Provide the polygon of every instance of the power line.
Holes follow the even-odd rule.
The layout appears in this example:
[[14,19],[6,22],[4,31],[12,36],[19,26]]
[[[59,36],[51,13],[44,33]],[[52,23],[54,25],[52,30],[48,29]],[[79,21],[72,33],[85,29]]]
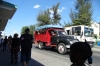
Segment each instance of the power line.
[[20,8],[25,1],[26,0],[23,0],[23,1],[17,10]]

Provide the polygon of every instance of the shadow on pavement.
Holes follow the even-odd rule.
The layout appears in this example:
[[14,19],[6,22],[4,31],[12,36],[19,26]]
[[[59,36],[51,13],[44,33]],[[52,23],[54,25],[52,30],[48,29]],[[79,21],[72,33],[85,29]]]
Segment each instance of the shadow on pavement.
[[[10,63],[11,59],[10,61],[10,52],[8,51],[3,51],[5,52],[0,52],[0,66],[22,66],[21,62],[20,61],[20,54],[19,52],[19,57],[18,64],[17,65],[11,64]],[[29,66],[44,66],[44,65],[33,59],[31,59],[29,63]]]

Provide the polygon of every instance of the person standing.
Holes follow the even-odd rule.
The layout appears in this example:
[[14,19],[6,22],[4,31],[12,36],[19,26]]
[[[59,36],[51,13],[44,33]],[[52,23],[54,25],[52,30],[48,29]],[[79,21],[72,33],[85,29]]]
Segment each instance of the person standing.
[[1,51],[2,46],[3,42],[3,40],[0,35],[0,53]]
[[3,51],[6,51],[7,50],[7,46],[8,42],[7,36],[6,35],[3,43]]
[[33,40],[33,39],[32,35],[29,34],[30,30],[28,27],[26,30],[25,28],[25,34],[22,34],[20,38],[20,43],[21,41],[20,45],[21,43],[21,61],[23,66],[27,66],[29,61],[31,60],[31,51]]
[[19,40],[18,35],[19,34],[15,33],[13,39],[12,37],[11,44],[9,45],[11,48],[11,64],[15,62],[16,65],[17,63],[18,58],[19,46],[19,42],[20,38]]
[[8,39],[8,49],[10,52],[11,46],[12,36],[9,36]]

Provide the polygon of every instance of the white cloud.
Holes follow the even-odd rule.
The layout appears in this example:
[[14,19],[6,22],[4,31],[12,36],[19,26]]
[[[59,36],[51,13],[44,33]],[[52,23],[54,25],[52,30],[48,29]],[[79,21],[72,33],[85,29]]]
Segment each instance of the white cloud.
[[36,5],[32,8],[39,8],[40,6],[41,5]]
[[[54,13],[52,9],[49,10],[49,11],[52,15]],[[58,9],[58,11],[57,9],[58,13],[62,12],[62,9]]]
[[[62,7],[62,8],[57,10],[57,13],[61,13],[62,11],[66,9],[66,7]],[[51,12],[50,17],[53,18],[53,13],[54,13],[52,9],[49,9],[50,14]]]
[[49,9],[49,11],[52,15],[54,13],[52,9]]
[[50,18],[54,19],[53,18],[53,14],[50,14]]
[[[62,8],[57,10],[58,12],[59,13],[66,9],[66,7],[62,7]],[[52,9],[49,9],[49,11],[52,15],[54,13]]]
[[66,9],[66,7],[62,7],[62,10]]
[[62,9],[58,9],[58,11],[57,9],[58,13],[62,12]]

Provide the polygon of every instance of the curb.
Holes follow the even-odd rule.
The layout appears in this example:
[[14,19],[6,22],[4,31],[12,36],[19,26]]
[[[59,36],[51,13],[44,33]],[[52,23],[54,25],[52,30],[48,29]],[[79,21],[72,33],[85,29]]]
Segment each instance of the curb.
[[95,45],[93,48],[96,48],[100,49],[100,46]]
[[100,48],[98,49],[99,48],[94,48],[93,46],[92,51],[99,52],[100,52]]

